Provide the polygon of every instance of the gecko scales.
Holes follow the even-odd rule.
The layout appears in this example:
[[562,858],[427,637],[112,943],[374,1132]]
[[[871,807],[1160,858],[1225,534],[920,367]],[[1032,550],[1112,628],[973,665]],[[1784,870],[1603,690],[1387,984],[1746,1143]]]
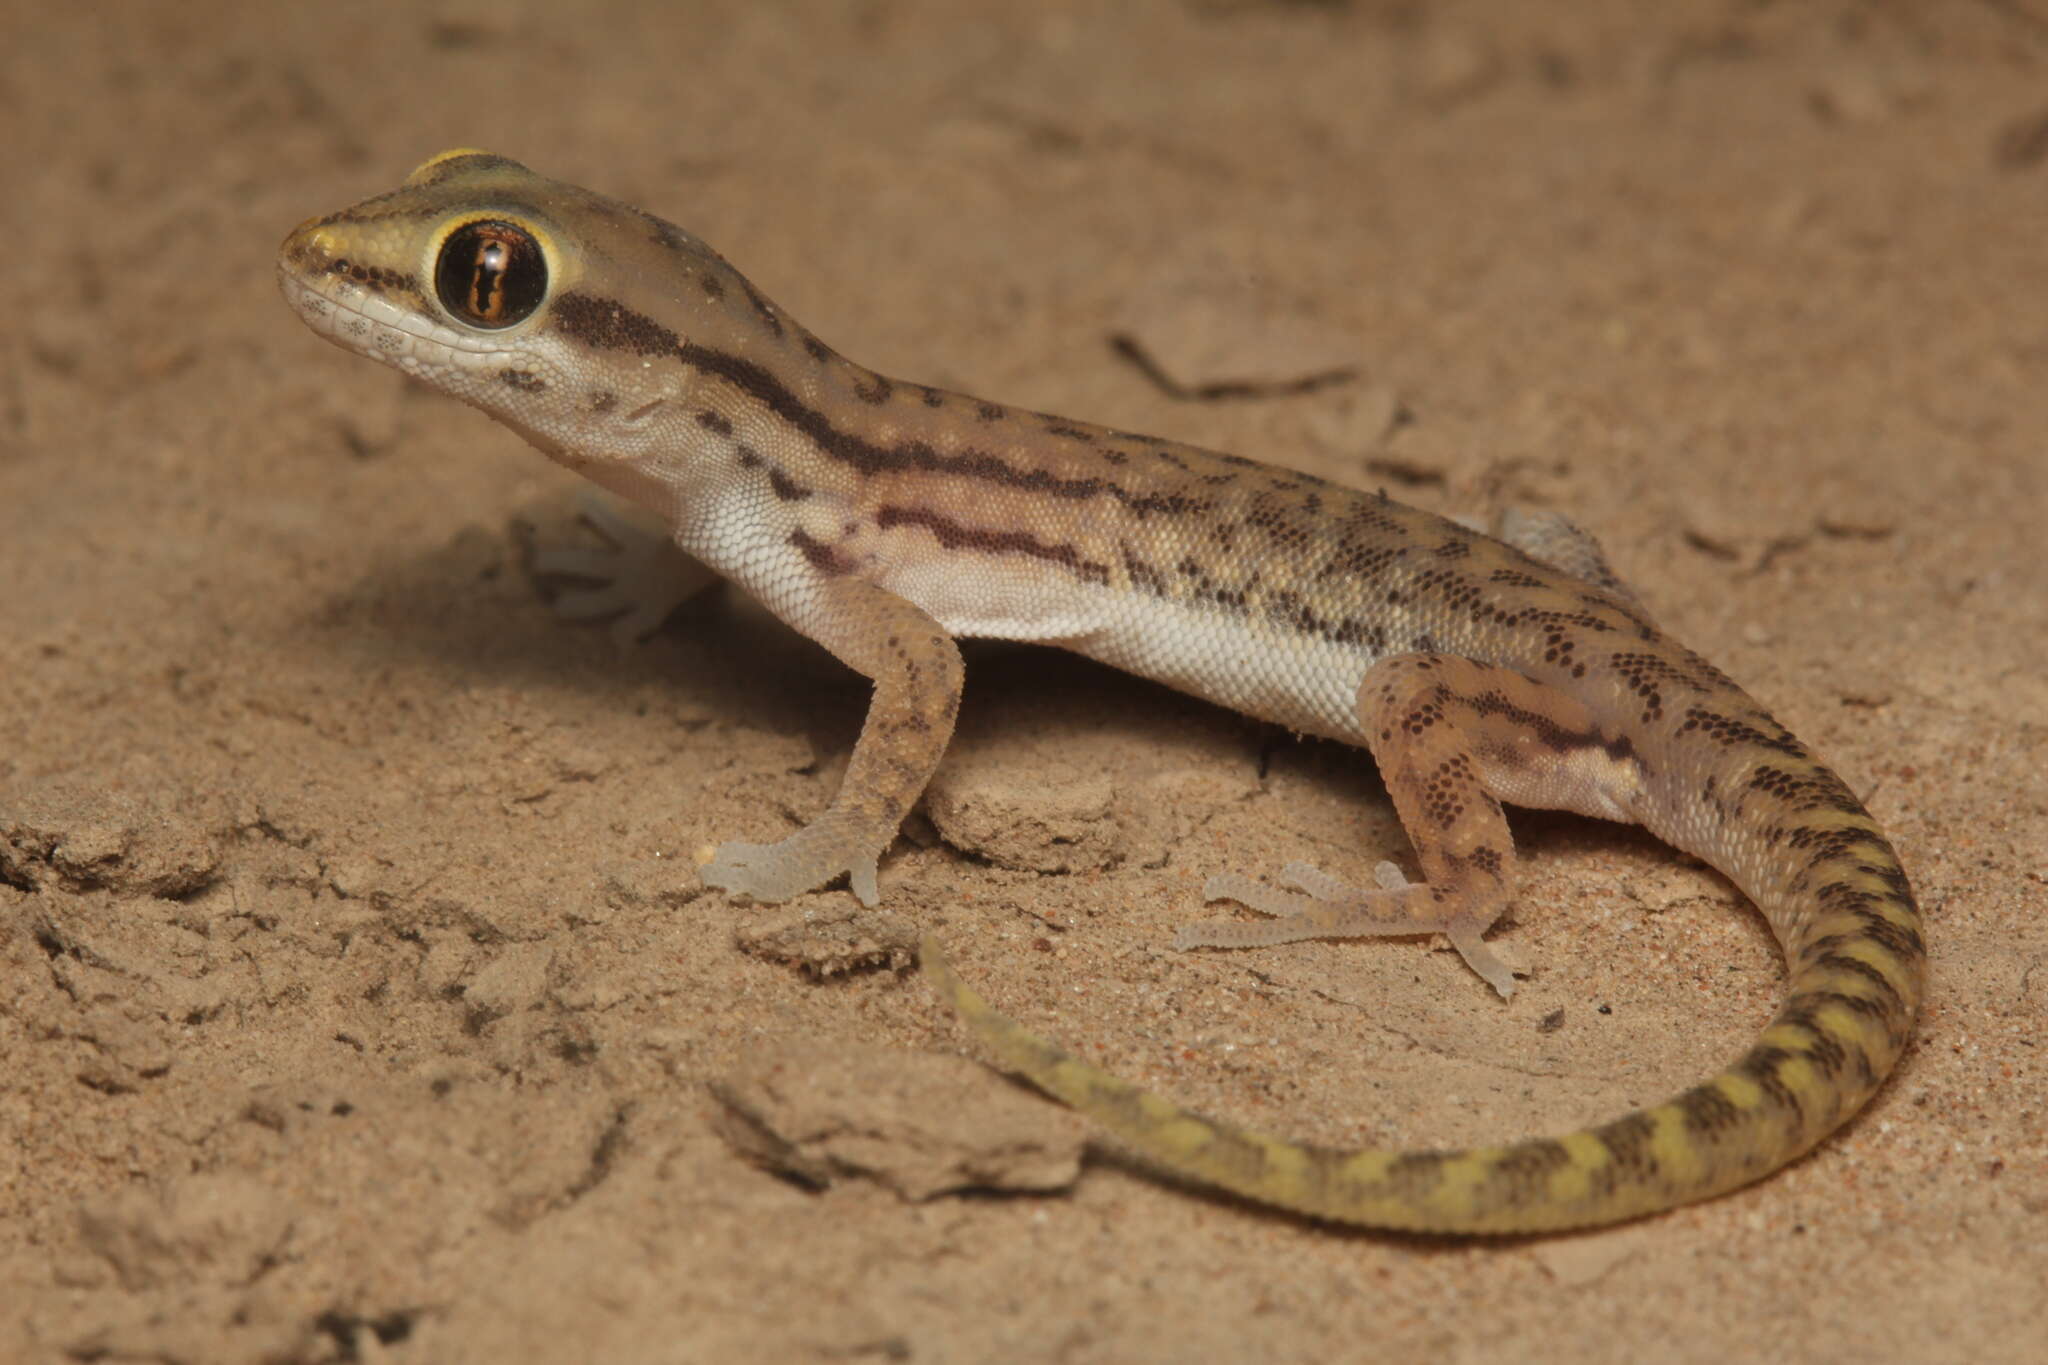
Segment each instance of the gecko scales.
[[1788,998],[1758,1039],[1723,1071],[1663,1103],[1566,1136],[1460,1151],[1338,1150],[1293,1143],[1198,1116],[1075,1058],[993,1010],[926,943],[925,972],[995,1056],[1170,1168],[1261,1201],[1333,1220],[1435,1232],[1514,1233],[1609,1223],[1737,1188],[1805,1153],[1868,1100],[1905,1049],[1924,988],[1920,915],[1894,850],[1848,786],[1724,674],[1660,631],[1585,535],[1558,517],[1508,519],[1498,540],[1424,511],[1278,467],[887,378],[852,362],[808,332],[699,239],[660,218],[479,151],[436,155],[392,191],[300,226],[282,243],[279,281],[293,308],[320,335],[486,411],[557,461],[660,516],[704,583],[727,578],[874,683],[869,712],[830,809],[778,843],[725,843],[701,875],[725,891],[777,902],[843,877],[864,904],[878,901],[877,862],[942,758],[962,694],[961,636],[1048,642],[1274,723],[1370,750],[1425,875],[1413,884],[1387,862],[1364,889],[1295,863],[1272,885],[1239,874],[1213,878],[1205,892],[1268,916],[1189,925],[1177,946],[1248,947],[1310,938],[1439,933],[1504,997],[1515,983],[1482,937],[1511,902],[1516,864],[1501,802],[1635,822],[1724,872],[1763,911],[1788,961]]

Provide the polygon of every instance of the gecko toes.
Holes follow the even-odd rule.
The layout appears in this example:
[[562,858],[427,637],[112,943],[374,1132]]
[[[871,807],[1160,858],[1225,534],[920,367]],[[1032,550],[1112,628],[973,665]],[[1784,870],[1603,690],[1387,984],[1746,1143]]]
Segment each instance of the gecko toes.
[[579,499],[579,517],[604,540],[603,546],[558,546],[535,551],[530,570],[540,578],[581,580],[590,586],[560,589],[553,598],[552,608],[560,618],[581,623],[611,618],[611,635],[622,648],[636,645],[652,635],[680,605],[715,583],[716,575],[675,547],[664,532],[643,525],[602,497],[588,496]]
[[1211,877],[1203,886],[1205,900],[1232,900],[1271,919],[1259,921],[1227,920],[1199,922],[1181,926],[1171,942],[1176,951],[1199,947],[1242,948],[1276,945],[1310,939],[1443,933],[1470,968],[1504,999],[1513,997],[1516,971],[1484,942],[1482,934],[1492,923],[1484,908],[1472,912],[1437,897],[1426,883],[1411,881],[1395,863],[1381,860],[1373,870],[1374,888],[1356,888],[1306,862],[1289,862],[1278,872],[1276,887],[1233,872]]
[[851,851],[841,833],[821,821],[806,827],[784,840],[771,844],[730,841],[720,846],[712,860],[701,868],[700,877],[708,886],[766,903],[783,902],[846,875],[852,892],[863,905],[878,904],[878,854]]

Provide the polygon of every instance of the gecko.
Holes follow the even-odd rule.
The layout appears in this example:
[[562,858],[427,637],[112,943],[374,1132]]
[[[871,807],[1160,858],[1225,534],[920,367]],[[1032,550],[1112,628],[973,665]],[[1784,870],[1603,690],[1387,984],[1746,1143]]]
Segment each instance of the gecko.
[[1512,1234],[1586,1227],[1647,1215],[1741,1187],[1805,1154],[1867,1102],[1907,1047],[1925,986],[1921,915],[1895,850],[1849,786],[1725,674],[1661,631],[1588,534],[1554,513],[1503,517],[1495,534],[1290,469],[890,378],[856,364],[808,331],[703,241],[660,217],[477,149],[433,156],[391,191],[299,225],[280,247],[281,291],[316,334],[486,412],[556,461],[658,518],[689,563],[686,589],[728,580],[873,684],[867,715],[829,808],[777,842],[725,842],[699,870],[705,884],[761,902],[780,902],[843,878],[861,904],[878,903],[878,863],[942,758],[961,702],[963,636],[1052,644],[1280,726],[1369,750],[1414,850],[1421,881],[1382,861],[1363,888],[1296,862],[1268,882],[1237,871],[1212,878],[1203,893],[1257,914],[1186,925],[1174,946],[1242,949],[1309,939],[1439,934],[1503,998],[1514,975],[1484,939],[1513,899],[1517,863],[1502,803],[1636,823],[1724,873],[1763,913],[1786,959],[1786,999],[1758,1038],[1722,1071],[1666,1101],[1569,1134],[1464,1150],[1355,1150],[1302,1144],[1203,1116],[1078,1058],[1001,1013],[960,979],[928,936],[919,951],[925,975],[991,1055],[1171,1172],[1320,1220],[1435,1233]]

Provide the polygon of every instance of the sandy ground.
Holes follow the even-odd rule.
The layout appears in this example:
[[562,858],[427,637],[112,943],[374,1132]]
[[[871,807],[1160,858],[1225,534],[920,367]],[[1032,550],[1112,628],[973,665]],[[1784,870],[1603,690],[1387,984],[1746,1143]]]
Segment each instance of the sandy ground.
[[[2048,4],[1307,3],[688,5],[49,6],[13,0],[1,22],[0,669],[0,1359],[177,1361],[904,1360],[2015,1360],[2048,1358],[2048,571]],[[1606,1233],[1505,1243],[1435,1242],[1337,1231],[1183,1188],[1092,1150],[1058,1110],[983,1070],[893,944],[935,927],[994,1000],[1105,1062],[1210,1110],[1324,1142],[1443,1143],[1555,1130],[1660,1098],[1736,1053],[1773,1008],[1781,974],[1766,931],[1724,883],[1635,831],[1552,815],[1517,820],[1530,881],[1497,941],[1534,973],[1506,1006],[1431,943],[1316,944],[1241,956],[1167,952],[1208,874],[1308,857],[1354,877],[1406,848],[1369,765],[1055,653],[976,645],[961,731],[929,804],[884,865],[882,909],[859,915],[843,890],[763,909],[700,888],[693,861],[722,837],[775,837],[828,800],[861,717],[863,689],[822,654],[730,596],[684,612],[639,650],[556,620],[525,565],[531,546],[575,542],[574,481],[483,418],[318,342],[278,300],[272,252],[290,225],[389,186],[450,145],[484,145],[690,225],[829,341],[886,372],[1281,461],[1453,512],[1509,500],[1565,509],[1596,530],[1663,619],[1831,756],[1891,830],[1929,912],[1933,988],[1915,1047],[1869,1111],[1805,1162],[1737,1195]],[[1122,333],[1188,383],[1356,373],[1308,394],[1176,399],[1111,349]],[[743,1158],[735,1106],[781,1136],[785,1174]]]

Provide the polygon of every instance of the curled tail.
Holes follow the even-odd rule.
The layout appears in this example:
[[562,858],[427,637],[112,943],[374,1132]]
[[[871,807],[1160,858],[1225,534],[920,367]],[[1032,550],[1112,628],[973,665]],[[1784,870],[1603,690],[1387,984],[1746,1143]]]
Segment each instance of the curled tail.
[[1895,855],[1866,812],[1841,807],[1809,810],[1776,831],[1779,843],[1802,852],[1800,934],[1791,944],[1788,1000],[1749,1051],[1725,1070],[1666,1102],[1566,1136],[1458,1151],[1344,1150],[1292,1142],[1205,1118],[1082,1061],[1001,1014],[957,977],[929,937],[922,946],[922,967],[939,993],[1000,1061],[1175,1172],[1261,1202],[1332,1221],[1432,1233],[1509,1234],[1560,1230],[1616,1222],[1717,1195],[1761,1178],[1805,1153],[1864,1104],[1895,1065],[1910,1034],[1924,984],[1919,912]]

